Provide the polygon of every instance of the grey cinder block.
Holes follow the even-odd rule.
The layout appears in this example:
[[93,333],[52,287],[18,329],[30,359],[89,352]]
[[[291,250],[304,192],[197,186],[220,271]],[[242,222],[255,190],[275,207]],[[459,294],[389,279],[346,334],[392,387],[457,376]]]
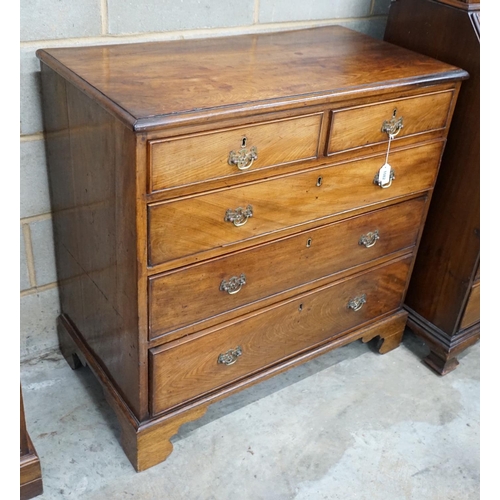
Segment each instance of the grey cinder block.
[[101,35],[101,0],[95,0],[21,0],[20,13],[21,41],[25,41],[83,37]]
[[34,262],[36,281],[37,286],[42,286],[57,281],[52,226],[52,219],[37,221],[30,224]]
[[109,29],[111,34],[142,33],[204,28],[214,28],[250,25],[253,21],[254,0],[220,0],[216,2],[208,0],[142,0],[138,2],[130,0],[108,0],[108,9]]
[[27,260],[25,242],[23,231],[21,226],[20,233],[20,290],[22,291],[31,288],[29,277],[27,264]]
[[45,149],[43,140],[21,142],[20,149],[20,214],[21,218],[42,214],[50,212],[50,202],[46,164]]
[[301,1],[279,0],[260,0],[259,21],[264,23],[294,21],[311,20],[345,18],[366,16],[370,15],[371,5],[371,0],[317,0],[313,2]]
[[20,55],[20,131],[23,136],[43,131],[43,124],[41,108],[41,92],[40,65],[38,60],[35,55],[35,50],[31,49],[22,49]]

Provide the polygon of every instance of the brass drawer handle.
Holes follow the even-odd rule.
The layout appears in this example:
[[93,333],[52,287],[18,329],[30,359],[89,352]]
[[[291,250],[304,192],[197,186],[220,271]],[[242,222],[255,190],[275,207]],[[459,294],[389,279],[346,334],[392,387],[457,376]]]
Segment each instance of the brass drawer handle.
[[232,151],[229,154],[228,161],[229,165],[235,165],[238,169],[243,171],[249,169],[252,165],[254,161],[258,158],[257,152],[257,148],[253,145],[249,150],[243,146],[238,152]]
[[242,273],[239,277],[235,276],[231,277],[228,281],[222,279],[219,289],[221,291],[226,292],[231,295],[238,293],[241,289],[246,283],[246,276]]
[[393,169],[391,167],[388,182],[383,182],[379,177],[380,171],[376,174],[374,178],[373,183],[384,189],[389,188],[392,184],[392,182],[395,178],[395,174]]
[[348,305],[347,304],[348,309],[352,309],[354,311],[359,311],[363,306],[366,302],[366,294],[362,294],[362,295],[349,300]]
[[225,353],[221,353],[218,358],[217,363],[219,364],[223,364],[227,366],[234,364],[242,354],[242,350],[241,346],[237,346],[235,349],[231,349],[229,350]]
[[367,248],[369,248],[375,245],[378,239],[379,240],[380,238],[378,229],[373,232],[369,232],[365,235],[362,235],[358,243],[359,245],[363,245]]
[[234,210],[228,209],[225,214],[224,221],[227,222],[232,222],[236,226],[242,226],[247,222],[250,217],[253,217],[253,206],[249,205],[244,209],[241,207],[239,207]]
[[403,117],[396,118],[397,110],[396,107],[393,111],[393,117],[389,120],[384,120],[381,130],[383,133],[387,133],[388,136],[392,139],[398,135],[401,130],[404,126],[403,121]]

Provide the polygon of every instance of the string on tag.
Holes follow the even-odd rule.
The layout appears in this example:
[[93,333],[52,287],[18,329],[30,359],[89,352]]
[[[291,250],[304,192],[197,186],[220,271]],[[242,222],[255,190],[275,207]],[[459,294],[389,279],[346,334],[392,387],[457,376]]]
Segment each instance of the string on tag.
[[389,132],[388,136],[389,136],[387,152],[386,153],[385,163],[386,163],[387,165],[389,156],[391,143],[392,139],[396,136],[394,134],[390,134]]
[[395,177],[391,166],[388,162],[390,151],[391,143],[394,138],[396,134],[387,133],[389,138],[385,161],[384,165],[380,168],[377,174],[374,179],[374,183],[380,187],[384,189],[388,188],[392,185],[392,181]]

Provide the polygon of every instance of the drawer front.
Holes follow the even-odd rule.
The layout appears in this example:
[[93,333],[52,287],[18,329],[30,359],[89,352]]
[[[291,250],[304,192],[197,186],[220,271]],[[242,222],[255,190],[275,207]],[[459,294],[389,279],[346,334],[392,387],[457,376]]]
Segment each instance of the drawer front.
[[402,118],[403,127],[397,135],[397,139],[435,130],[444,129],[446,125],[453,93],[450,91],[441,93],[432,94],[371,105],[332,112],[328,151],[328,155],[343,151],[388,141],[388,133],[381,131],[385,121],[390,122],[395,112],[395,120]]
[[425,198],[419,198],[289,237],[211,260],[200,265],[194,265],[150,278],[150,334],[153,338],[188,325],[210,319],[268,297],[333,274],[399,250],[413,246],[416,240],[425,204]]
[[[315,114],[227,130],[192,136],[153,141],[149,142],[150,154],[150,190],[155,191],[207,181],[241,175],[246,171],[252,171],[289,163],[316,158],[318,153],[322,114]],[[252,159],[252,153],[256,154],[256,158]]]
[[478,281],[472,288],[467,304],[462,320],[460,327],[460,329],[464,329],[480,321],[480,284]]
[[[292,299],[245,316],[232,323],[219,326],[206,335],[170,348],[168,344],[150,350],[151,382],[151,412],[156,414],[250,374],[298,352],[304,350],[400,307],[412,257],[403,259],[348,279],[325,286]],[[357,310],[362,301],[352,302],[364,296],[365,303]],[[347,307],[351,300],[351,308]]]
[[[362,207],[433,187],[443,143],[437,142],[393,153],[390,158],[396,177],[389,188],[383,189],[374,184],[374,178],[384,161],[384,157],[376,157],[281,177],[275,179],[222,190],[176,201],[159,203],[149,206],[149,261],[152,266],[184,256],[195,255],[207,250],[249,240],[260,236]],[[238,216],[245,224],[237,226]]]

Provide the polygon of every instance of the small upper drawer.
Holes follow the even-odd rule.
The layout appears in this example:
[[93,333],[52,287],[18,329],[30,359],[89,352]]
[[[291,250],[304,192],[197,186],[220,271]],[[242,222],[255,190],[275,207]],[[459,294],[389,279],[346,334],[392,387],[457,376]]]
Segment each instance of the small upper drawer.
[[333,111],[328,144],[328,155],[352,149],[388,141],[388,134],[382,131],[385,121],[390,125],[393,118],[396,130],[400,129],[397,123],[401,118],[402,127],[396,137],[401,138],[445,128],[453,95],[453,91],[447,91],[369,105]]
[[149,192],[156,191],[239,175],[247,171],[252,171],[314,158],[318,156],[321,123],[323,114],[319,113],[235,128],[194,135],[149,141],[150,177]]

